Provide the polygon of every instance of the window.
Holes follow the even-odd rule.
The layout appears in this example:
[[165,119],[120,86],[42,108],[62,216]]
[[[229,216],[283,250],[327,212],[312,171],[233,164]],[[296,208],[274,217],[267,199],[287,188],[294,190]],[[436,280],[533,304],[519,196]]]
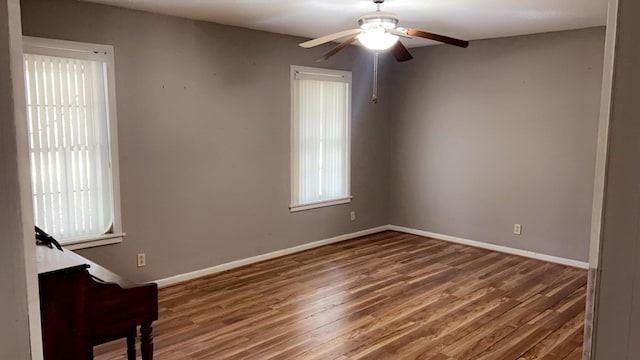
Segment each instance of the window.
[[113,63],[113,48],[109,46],[24,37],[24,62],[31,169],[31,181],[35,224],[72,249],[118,242],[123,241],[120,222],[115,108]]
[[292,187],[291,212],[350,202],[350,123],[351,101],[351,72],[291,66],[292,94],[292,137],[291,141],[292,155]]

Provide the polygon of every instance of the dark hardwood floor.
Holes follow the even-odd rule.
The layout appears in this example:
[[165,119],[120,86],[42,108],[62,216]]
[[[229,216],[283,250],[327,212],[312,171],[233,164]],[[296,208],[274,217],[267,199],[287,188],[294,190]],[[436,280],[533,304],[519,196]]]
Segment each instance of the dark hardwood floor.
[[[255,264],[161,289],[159,294],[160,316],[155,325],[155,359],[489,359],[581,359],[586,279],[586,271],[578,269],[396,232],[383,232]],[[95,347],[96,359],[126,359],[125,340]]]

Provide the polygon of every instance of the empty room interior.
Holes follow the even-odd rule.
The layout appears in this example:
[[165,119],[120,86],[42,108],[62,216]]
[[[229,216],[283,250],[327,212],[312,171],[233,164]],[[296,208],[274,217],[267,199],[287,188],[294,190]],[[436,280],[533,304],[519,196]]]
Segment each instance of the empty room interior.
[[[615,292],[633,288],[597,278],[599,263],[617,262],[600,242],[612,222],[601,209],[616,193],[605,189],[622,177],[611,171],[606,178],[608,152],[617,149],[617,140],[606,144],[609,114],[624,108],[610,106],[614,73],[613,51],[623,49],[627,37],[615,38],[616,15],[608,1],[412,1],[408,0],[286,1],[8,0],[8,27],[17,26],[23,52],[13,64],[15,118],[17,162],[4,161],[19,170],[15,187],[23,217],[18,230],[41,228],[16,250],[26,252],[26,295],[17,301],[27,322],[27,345],[32,359],[155,359],[633,359],[634,346],[605,353],[623,335],[594,329],[596,320],[614,327]],[[620,269],[638,287],[638,267],[628,262],[639,248],[619,246]],[[629,289],[629,311],[640,302]],[[21,359],[7,348],[0,358]],[[629,325],[622,330],[638,335],[639,328]]]

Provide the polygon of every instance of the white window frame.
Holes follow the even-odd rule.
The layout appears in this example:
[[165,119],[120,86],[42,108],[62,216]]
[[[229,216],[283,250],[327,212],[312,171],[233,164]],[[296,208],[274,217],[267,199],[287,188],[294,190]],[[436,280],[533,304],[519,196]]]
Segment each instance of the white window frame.
[[61,245],[70,250],[121,243],[126,234],[122,231],[118,152],[117,125],[117,114],[115,82],[114,46],[44,38],[23,36],[23,52],[30,54],[75,58],[86,60],[100,61],[106,63],[107,97],[107,111],[109,150],[112,177],[113,203],[113,224],[107,232],[101,235],[85,238],[61,241]]
[[[347,71],[291,65],[290,69],[291,125],[290,148],[291,193],[289,210],[295,212],[348,203],[352,202],[351,189],[351,119],[352,97],[352,73]],[[330,77],[338,77],[343,78],[348,85],[348,104],[349,108],[347,113],[346,156],[346,196],[338,198],[325,200],[317,202],[303,203],[294,203],[299,181],[297,170],[297,166],[295,162],[298,158],[295,140],[297,135],[295,132],[297,123],[296,114],[294,109],[295,105],[295,78],[297,73],[303,73],[308,77],[318,76],[319,79]]]

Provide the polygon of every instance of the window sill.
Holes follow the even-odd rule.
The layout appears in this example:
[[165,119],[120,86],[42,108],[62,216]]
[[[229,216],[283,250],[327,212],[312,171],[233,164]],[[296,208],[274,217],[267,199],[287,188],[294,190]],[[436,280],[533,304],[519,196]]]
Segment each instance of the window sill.
[[76,250],[107,245],[121,243],[126,235],[125,233],[116,233],[114,234],[106,234],[104,235],[86,239],[71,240],[60,244],[64,247],[69,250]]
[[351,196],[342,198],[325,201],[310,203],[293,205],[289,206],[290,212],[295,212],[313,209],[317,208],[330,206],[349,203],[352,201],[352,197]]

